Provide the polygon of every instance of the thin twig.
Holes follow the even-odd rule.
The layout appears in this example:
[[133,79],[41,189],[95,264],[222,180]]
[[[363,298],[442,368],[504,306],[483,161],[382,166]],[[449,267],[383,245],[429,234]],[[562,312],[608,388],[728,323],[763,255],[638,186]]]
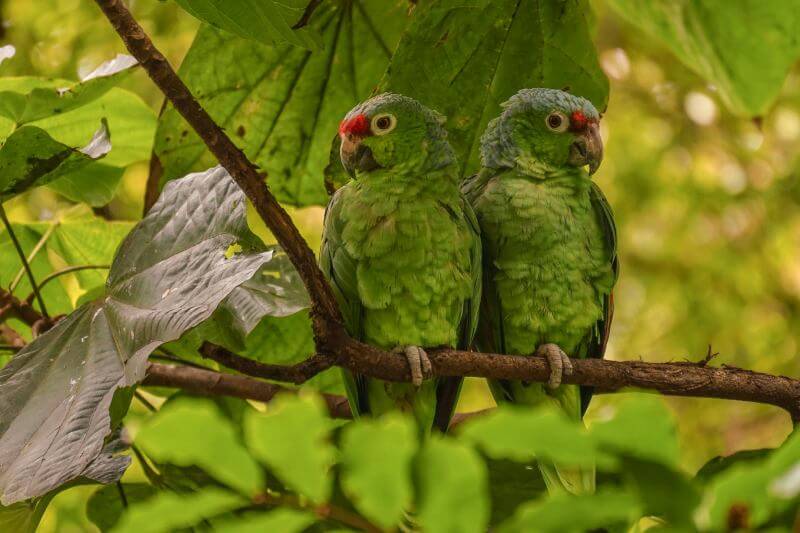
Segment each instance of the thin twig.
[[[36,244],[26,259],[28,264],[32,263],[38,253],[49,239],[59,225],[59,221],[51,224]],[[13,293],[19,283],[25,275],[25,268],[22,267],[12,281],[9,287],[9,291]]]
[[253,501],[255,505],[273,507],[277,506],[294,508],[294,509],[311,511],[318,517],[322,519],[330,519],[347,526],[372,533],[381,533],[383,530],[365,518],[351,511],[333,504],[328,503],[320,505],[316,505],[310,502],[301,499],[297,496],[293,494],[283,494],[272,492],[258,494]]
[[310,0],[305,9],[301,17],[296,24],[292,25],[292,29],[299,29],[309,24],[311,17],[316,9],[321,3],[321,0]]
[[36,288],[37,284],[29,264],[28,263],[24,252],[18,240],[8,219],[4,208],[0,202],[0,217],[14,245],[18,255],[27,274],[31,285],[35,293],[42,314],[47,318],[49,317],[43,300],[40,293]]
[[246,375],[296,384],[302,384],[321,372],[326,370],[335,365],[335,359],[329,355],[321,354],[315,354],[303,361],[293,365],[286,365],[268,364],[240,356],[222,347],[209,342],[204,342],[200,349],[201,356],[211,359],[227,367],[238,371]]
[[138,391],[134,391],[134,397],[151,412],[155,412],[159,410],[151,403]]
[[[76,266],[71,266],[50,273],[41,280],[38,286],[38,291],[42,291],[43,287],[52,280],[64,275],[75,272],[85,270],[109,269],[110,265],[80,265]],[[27,303],[31,303],[35,294],[32,292],[26,299]]]

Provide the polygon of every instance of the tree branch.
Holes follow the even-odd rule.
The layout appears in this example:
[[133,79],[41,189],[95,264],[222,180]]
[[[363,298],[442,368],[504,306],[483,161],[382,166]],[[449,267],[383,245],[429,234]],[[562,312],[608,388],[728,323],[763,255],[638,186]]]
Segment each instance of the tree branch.
[[[244,376],[227,374],[186,366],[177,366],[154,363],[148,363],[147,374],[141,386],[152,386],[178,388],[202,396],[208,396],[221,395],[264,402],[268,402],[273,399],[275,395],[281,392],[292,392],[292,389]],[[335,418],[351,418],[349,406],[345,398],[338,395],[322,394],[330,415]]]
[[209,342],[204,342],[200,349],[200,354],[204,357],[247,375],[257,377],[296,384],[302,384],[321,372],[330,368],[335,365],[335,358],[322,354],[315,354],[303,361],[294,365],[285,365],[267,364],[237,355],[222,347]]
[[122,39],[130,53],[136,58],[150,77],[176,109],[199,135],[206,145],[243,191],[295,266],[307,289],[312,302],[312,313],[315,333],[318,338],[326,338],[330,331],[341,329],[341,316],[333,293],[317,265],[315,257],[289,216],[270,192],[255,166],[231,140],[194,98],[189,90],[129,11],[120,0],[95,0]]
[[[626,388],[639,388],[657,391],[665,395],[728,399],[768,404],[783,408],[790,413],[794,421],[800,421],[800,380],[751,371],[728,366],[718,367],[707,366],[710,359],[708,355],[696,363],[651,363],[639,361],[618,361],[591,359],[572,359],[574,373],[563,376],[562,383],[592,386],[599,393],[616,392]],[[549,379],[550,371],[546,360],[541,357],[493,354],[442,349],[427,351],[434,371],[431,376],[463,376],[543,382]],[[236,355],[221,347],[206,342],[201,349],[203,355],[225,366],[253,376],[296,384],[303,383],[318,373],[337,364],[335,358],[317,353],[305,361],[291,366],[265,364]],[[410,381],[407,363],[403,357],[381,351],[367,345],[361,345],[359,349],[342,359],[338,364],[358,373],[388,381]]]

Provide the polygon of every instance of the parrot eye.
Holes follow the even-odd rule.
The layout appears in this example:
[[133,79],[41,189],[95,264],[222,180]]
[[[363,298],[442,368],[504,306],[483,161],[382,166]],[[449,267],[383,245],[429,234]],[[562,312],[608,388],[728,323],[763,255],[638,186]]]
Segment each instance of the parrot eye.
[[390,132],[395,128],[397,121],[394,115],[387,113],[385,114],[376,115],[371,122],[371,128],[374,134],[379,136],[384,135]]
[[556,111],[549,114],[546,119],[546,123],[548,128],[552,131],[559,133],[566,131],[569,125],[567,117],[561,112]]

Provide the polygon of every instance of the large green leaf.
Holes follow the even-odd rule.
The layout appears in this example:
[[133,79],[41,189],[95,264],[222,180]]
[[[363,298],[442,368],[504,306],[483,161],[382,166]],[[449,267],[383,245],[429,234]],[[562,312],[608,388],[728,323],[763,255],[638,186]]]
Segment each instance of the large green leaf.
[[[403,0],[344,0],[322,2],[311,18],[311,26],[323,36],[324,50],[312,52],[288,45],[270,46],[239,38],[210,27],[201,27],[178,72],[203,106],[255,163],[268,173],[267,183],[281,201],[297,205],[325,204],[327,196],[323,183],[323,171],[329,159],[331,140],[336,135],[338,124],[347,111],[370,94],[380,79],[407,19],[407,2]],[[214,160],[200,139],[171,106],[161,115],[154,149],[163,167],[162,182],[211,165]]]
[[319,35],[308,28],[291,29],[302,17],[306,6],[310,0],[283,0],[279,2],[274,0],[175,0],[178,4],[195,17],[214,26],[248,39],[268,44],[287,43],[311,49],[319,49]]
[[602,449],[606,449],[616,454],[626,455],[647,461],[659,462],[669,467],[676,467],[679,459],[679,449],[675,421],[661,398],[647,394],[635,394],[626,397],[617,407],[617,411],[610,420],[597,422],[592,425],[591,432],[592,437]]
[[[595,494],[576,496],[565,493],[556,494],[521,506],[517,513],[497,530],[503,533],[524,531],[551,532],[584,532],[632,522],[640,516],[639,506],[636,498],[625,492],[615,489],[601,489]],[[626,532],[627,528],[619,530]]]
[[489,414],[470,421],[459,431],[459,438],[478,444],[488,456],[497,459],[510,459],[526,463],[534,458],[546,459],[568,465],[589,466],[595,464],[596,454],[594,445],[586,431],[576,423],[567,419],[562,413],[547,408],[535,409],[504,405]]
[[326,502],[331,493],[331,476],[329,470],[333,463],[335,450],[328,440],[332,424],[320,399],[315,395],[291,395],[285,394],[272,401],[267,414],[249,413],[245,420],[246,442],[256,457],[266,465],[286,486],[318,503]]
[[387,529],[400,523],[412,500],[411,461],[417,448],[418,430],[412,419],[396,414],[376,420],[362,419],[345,427],[341,438],[342,486],[348,497],[360,512],[377,524]]
[[783,526],[791,526],[795,512],[800,506],[800,432],[795,431],[782,446],[764,458],[740,462],[723,471],[708,482],[704,499],[697,513],[697,521],[700,526],[712,530],[722,530],[726,527],[733,508],[737,507],[747,514],[749,526],[755,528],[765,524],[770,520],[789,510],[789,523]]
[[218,480],[248,496],[254,496],[263,484],[263,476],[260,467],[240,442],[234,427],[211,401],[182,398],[163,407],[137,434],[136,441],[155,461],[171,463],[180,466],[198,466]]
[[500,104],[523,87],[570,88],[572,93],[589,98],[600,111],[605,108],[608,96],[608,82],[599,65],[589,31],[589,7],[583,0],[420,0],[413,21],[403,36],[380,88],[413,97],[447,116],[449,138],[467,172],[475,170],[479,165],[478,142],[487,122],[501,112]]
[[42,516],[54,494],[49,494],[45,496],[28,501],[15,503],[7,507],[0,505],[0,531],[18,533],[35,533],[41,520]]
[[5,201],[34,187],[46,184],[66,175],[81,169],[107,154],[111,149],[110,136],[105,122],[94,134],[84,148],[75,148],[56,141],[44,130],[35,126],[23,126],[12,133],[0,147],[0,201]]
[[[158,345],[178,338],[188,329],[208,318],[220,302],[235,288],[253,276],[274,254],[269,252],[258,253],[259,240],[246,227],[244,195],[224,170],[219,167],[172,183],[147,215],[134,229],[120,247],[109,274],[106,298],[81,308],[26,346],[0,373],[0,499],[6,504],[40,495],[81,474],[99,454],[110,427],[109,407],[116,388],[132,386],[144,377],[146,358]],[[237,242],[246,252],[227,257],[227,250]]]
[[663,43],[687,66],[705,78],[717,88],[722,99],[733,112],[743,115],[759,115],[764,114],[777,96],[790,69],[800,55],[800,10],[796,4],[782,0],[741,0],[734,2],[723,0],[611,0],[610,3],[622,17]]
[[[41,222],[13,223],[13,228],[24,249],[30,253],[37,244],[43,241],[41,249],[30,263],[36,278],[39,282],[49,275],[64,268],[85,265],[109,265],[119,244],[133,226],[131,222],[105,221],[94,215],[87,206],[79,205],[57,213],[51,220]],[[71,286],[84,294],[101,288],[105,284],[107,269],[76,271],[44,285],[43,296],[48,305],[48,311],[58,314],[67,313],[75,309],[65,289]],[[8,286],[21,270],[22,266],[16,253],[0,254],[0,285]],[[18,297],[25,298],[32,292],[27,277],[22,277],[15,292]],[[0,229],[0,247],[11,246],[7,233]]]
[[96,527],[103,533],[110,531],[117,523],[128,505],[136,505],[154,496],[157,491],[154,486],[144,483],[124,483],[119,486],[113,485],[104,486],[95,491],[89,499],[86,505],[87,516]]
[[448,532],[485,532],[489,519],[489,504],[488,477],[485,464],[472,448],[458,441],[447,438],[428,438],[416,459],[415,471],[418,482],[418,497],[419,521],[425,531]]
[[177,494],[170,492],[160,492],[153,497],[142,502],[132,505],[119,521],[112,531],[116,533],[170,533],[174,531],[193,526],[203,520],[235,509],[247,503],[245,499],[237,494],[217,488],[209,487],[190,494]]
[[119,54],[115,59],[108,61],[84,77],[82,81],[77,83],[58,80],[31,78],[0,78],[0,114],[20,125],[72,110],[99,98],[120,81],[137,63],[133,57]]
[[112,133],[114,147],[101,164],[119,167],[123,167],[135,162],[148,159],[152,149],[156,123],[155,113],[139,96],[131,92],[114,87],[97,99],[72,111],[58,114],[30,123],[46,131],[55,139],[70,146],[78,146],[91,137],[101,118],[105,118]]
[[213,526],[216,533],[263,533],[267,532],[298,533],[305,530],[315,522],[315,517],[308,512],[284,508],[265,513],[252,513],[238,518],[221,521]]

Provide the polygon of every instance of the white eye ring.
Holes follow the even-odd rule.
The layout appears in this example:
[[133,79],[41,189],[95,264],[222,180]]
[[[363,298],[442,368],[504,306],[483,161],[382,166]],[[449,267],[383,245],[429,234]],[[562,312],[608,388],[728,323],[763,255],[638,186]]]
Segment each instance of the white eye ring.
[[569,125],[569,120],[566,115],[558,111],[554,111],[546,117],[545,122],[548,128],[552,131],[558,133],[563,133],[568,129]]
[[374,116],[371,121],[371,129],[374,135],[379,136],[388,134],[396,127],[397,121],[396,117],[389,113],[385,113]]

